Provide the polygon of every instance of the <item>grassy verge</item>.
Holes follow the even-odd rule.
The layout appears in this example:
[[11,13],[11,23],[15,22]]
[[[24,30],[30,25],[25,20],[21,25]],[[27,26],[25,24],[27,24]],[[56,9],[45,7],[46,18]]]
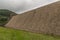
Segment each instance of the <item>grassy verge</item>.
[[0,40],[60,40],[60,37],[58,37],[56,36],[57,37],[47,35],[41,34],[37,34],[24,31],[11,29],[0,27]]

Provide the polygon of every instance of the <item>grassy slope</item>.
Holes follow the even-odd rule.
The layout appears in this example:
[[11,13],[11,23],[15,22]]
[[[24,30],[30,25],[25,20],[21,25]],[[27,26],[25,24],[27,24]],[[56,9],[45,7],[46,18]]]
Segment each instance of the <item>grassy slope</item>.
[[11,29],[4,28],[0,27],[0,40],[60,40],[60,37],[55,37],[47,35],[39,34],[32,33],[24,31],[22,31]]

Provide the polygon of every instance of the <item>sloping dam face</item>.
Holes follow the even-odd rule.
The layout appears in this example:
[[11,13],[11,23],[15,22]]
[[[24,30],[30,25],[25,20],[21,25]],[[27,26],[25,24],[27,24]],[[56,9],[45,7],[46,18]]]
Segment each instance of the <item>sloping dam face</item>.
[[9,20],[11,21],[9,22],[4,26],[11,28],[19,29],[20,30],[24,30],[37,33],[42,33],[47,34],[60,35],[60,1],[58,2],[56,2],[45,6],[40,8],[38,8],[34,10],[21,14],[17,15],[11,18],[13,19]]

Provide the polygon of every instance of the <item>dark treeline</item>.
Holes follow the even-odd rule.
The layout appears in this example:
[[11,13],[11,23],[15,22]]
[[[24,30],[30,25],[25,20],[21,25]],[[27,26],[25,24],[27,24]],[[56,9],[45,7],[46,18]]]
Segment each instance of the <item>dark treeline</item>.
[[13,12],[8,10],[2,9],[0,9],[0,26],[4,26],[11,18],[12,16],[17,15]]

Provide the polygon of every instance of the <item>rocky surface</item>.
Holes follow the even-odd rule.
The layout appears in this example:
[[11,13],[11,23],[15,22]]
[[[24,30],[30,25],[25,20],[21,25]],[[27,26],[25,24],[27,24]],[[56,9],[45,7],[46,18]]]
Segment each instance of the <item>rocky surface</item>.
[[60,1],[58,2],[57,2],[47,5],[43,7],[39,8],[36,9],[22,14],[14,16],[5,26],[11,28],[19,29],[20,30],[24,30],[37,33],[41,33],[55,35],[60,35]]

